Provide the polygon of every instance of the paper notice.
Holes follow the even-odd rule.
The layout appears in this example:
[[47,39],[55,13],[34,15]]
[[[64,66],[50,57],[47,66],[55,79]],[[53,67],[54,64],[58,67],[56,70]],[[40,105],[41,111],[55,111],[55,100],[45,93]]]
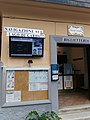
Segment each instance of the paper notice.
[[7,79],[6,86],[6,90],[14,90],[14,71],[7,71]]
[[6,102],[17,102],[21,101],[21,91],[10,91],[6,92]]

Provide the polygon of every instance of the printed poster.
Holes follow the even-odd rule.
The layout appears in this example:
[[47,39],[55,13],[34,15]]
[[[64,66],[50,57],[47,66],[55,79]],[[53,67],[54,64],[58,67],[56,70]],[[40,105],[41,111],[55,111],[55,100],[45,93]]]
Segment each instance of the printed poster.
[[63,77],[61,76],[59,76],[58,85],[58,90],[62,90],[63,88]]
[[31,71],[33,72],[29,72],[29,91],[33,91],[42,90],[48,90],[48,72],[46,71]]
[[14,71],[9,70],[8,72],[7,70],[7,77],[6,86],[6,90],[14,90]]
[[48,90],[48,83],[33,83],[29,84],[29,92],[31,89],[31,91],[44,90]]
[[73,89],[73,80],[72,76],[64,76],[64,89]]

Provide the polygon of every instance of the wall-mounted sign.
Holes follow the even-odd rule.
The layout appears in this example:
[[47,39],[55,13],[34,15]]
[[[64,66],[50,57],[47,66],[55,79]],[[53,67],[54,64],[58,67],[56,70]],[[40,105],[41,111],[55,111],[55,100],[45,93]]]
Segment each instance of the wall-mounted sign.
[[56,81],[59,80],[58,69],[58,64],[51,64],[51,79],[52,81]]
[[61,43],[76,44],[90,44],[90,38],[78,37],[63,37]]
[[14,36],[27,37],[34,37],[45,38],[45,35],[43,30],[37,29],[21,28],[13,27],[4,27],[4,31],[6,32],[7,36]]
[[84,30],[82,26],[72,25],[68,25],[68,35],[77,36],[84,36]]

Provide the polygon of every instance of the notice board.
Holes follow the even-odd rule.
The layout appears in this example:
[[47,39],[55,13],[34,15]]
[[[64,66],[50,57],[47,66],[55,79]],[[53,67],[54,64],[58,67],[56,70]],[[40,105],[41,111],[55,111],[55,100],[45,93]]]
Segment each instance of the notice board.
[[6,75],[7,76],[6,79],[6,102],[18,102],[29,101],[40,100],[44,100],[48,99],[48,70],[39,70],[41,71],[35,70],[30,70],[32,71],[26,70],[7,70]]

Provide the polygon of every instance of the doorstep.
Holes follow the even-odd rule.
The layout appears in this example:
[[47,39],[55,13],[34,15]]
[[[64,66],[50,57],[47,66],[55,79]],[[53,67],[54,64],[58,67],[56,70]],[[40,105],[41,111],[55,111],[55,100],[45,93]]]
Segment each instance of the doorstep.
[[90,104],[86,104],[82,105],[78,105],[65,107],[61,109],[60,108],[58,114],[62,119],[63,120],[90,120]]

